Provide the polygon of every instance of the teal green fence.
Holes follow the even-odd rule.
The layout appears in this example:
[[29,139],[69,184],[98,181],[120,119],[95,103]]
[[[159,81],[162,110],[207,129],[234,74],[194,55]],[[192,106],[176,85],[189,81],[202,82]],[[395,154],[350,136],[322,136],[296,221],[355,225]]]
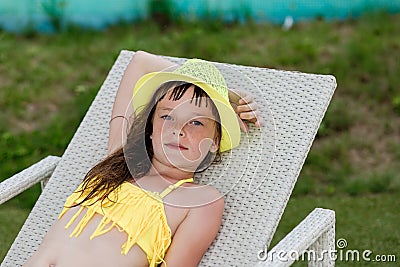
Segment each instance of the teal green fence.
[[327,19],[342,19],[350,17],[355,17],[365,12],[384,10],[391,13],[400,12],[400,0],[0,0],[0,28],[8,31],[35,30],[44,32],[53,31],[64,27],[69,24],[96,29],[100,29],[119,22],[131,22],[146,18],[153,12],[159,10],[175,17],[179,16],[189,20],[203,18],[215,18],[227,21],[237,21],[244,22],[250,19],[256,22],[263,22],[282,23],[287,17],[291,17],[294,22],[302,20],[312,19],[317,17]]

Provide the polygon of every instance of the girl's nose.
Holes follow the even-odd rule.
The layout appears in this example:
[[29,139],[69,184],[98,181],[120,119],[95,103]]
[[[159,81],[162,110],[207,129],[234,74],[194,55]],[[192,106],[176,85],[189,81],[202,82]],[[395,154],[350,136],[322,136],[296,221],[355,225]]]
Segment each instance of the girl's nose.
[[179,126],[177,127],[173,127],[172,131],[173,135],[179,135],[180,137],[184,137],[185,135],[183,128],[184,127],[179,127]]

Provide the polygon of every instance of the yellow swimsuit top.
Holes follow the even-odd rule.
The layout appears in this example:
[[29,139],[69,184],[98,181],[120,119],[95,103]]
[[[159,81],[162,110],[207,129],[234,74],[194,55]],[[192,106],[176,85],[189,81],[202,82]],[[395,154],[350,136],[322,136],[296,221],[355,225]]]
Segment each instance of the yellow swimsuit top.
[[[176,183],[169,186],[161,193],[148,191],[141,188],[129,182],[124,182],[115,190],[110,193],[108,197],[101,201],[96,199],[91,199],[83,204],[73,217],[70,220],[64,228],[68,228],[86,207],[86,212],[70,236],[78,237],[95,213],[102,215],[103,218],[96,229],[91,236],[90,239],[108,232],[114,227],[127,233],[127,240],[122,246],[121,254],[126,255],[132,246],[136,244],[146,253],[150,267],[156,266],[163,261],[166,252],[171,242],[171,230],[168,224],[162,199],[173,190],[177,188],[182,184],[186,182],[193,182],[193,178],[181,180]],[[82,192],[82,183],[75,192],[67,198],[63,210],[59,216],[59,220],[72,205],[80,202],[87,196],[88,192]]]

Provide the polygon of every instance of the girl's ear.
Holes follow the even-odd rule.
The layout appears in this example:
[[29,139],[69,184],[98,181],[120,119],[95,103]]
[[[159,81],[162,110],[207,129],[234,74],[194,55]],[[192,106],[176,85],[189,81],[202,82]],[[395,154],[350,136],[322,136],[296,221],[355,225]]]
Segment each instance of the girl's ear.
[[219,142],[218,138],[215,138],[213,143],[210,148],[210,152],[214,153],[218,151],[219,147]]

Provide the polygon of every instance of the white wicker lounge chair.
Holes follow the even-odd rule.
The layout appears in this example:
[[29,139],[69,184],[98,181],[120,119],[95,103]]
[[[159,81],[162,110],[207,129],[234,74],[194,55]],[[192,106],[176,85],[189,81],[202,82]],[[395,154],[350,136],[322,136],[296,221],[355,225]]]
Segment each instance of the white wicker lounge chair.
[[[288,266],[295,261],[292,253],[300,255],[308,249],[321,252],[325,250],[334,249],[335,216],[333,211],[317,208],[266,255],[262,252],[270,243],[321,121],[336,87],[335,78],[331,76],[309,74],[224,64],[216,64],[224,74],[230,88],[246,88],[256,96],[266,120],[265,126],[261,129],[252,126],[248,135],[243,135],[240,147],[225,155],[222,167],[212,167],[198,179],[203,183],[211,183],[224,193],[226,205],[222,226],[216,239],[203,258],[199,266]],[[114,97],[122,75],[133,54],[129,51],[122,51],[119,56],[86,115],[62,157],[49,157],[0,184],[0,204],[37,182],[50,178],[42,193],[1,265],[2,266],[21,266],[37,248],[46,232],[61,210],[65,199],[76,187],[90,168],[106,155],[109,120]],[[321,261],[309,261],[310,266],[334,266],[334,261],[326,257]],[[168,58],[181,63],[184,59]]]

